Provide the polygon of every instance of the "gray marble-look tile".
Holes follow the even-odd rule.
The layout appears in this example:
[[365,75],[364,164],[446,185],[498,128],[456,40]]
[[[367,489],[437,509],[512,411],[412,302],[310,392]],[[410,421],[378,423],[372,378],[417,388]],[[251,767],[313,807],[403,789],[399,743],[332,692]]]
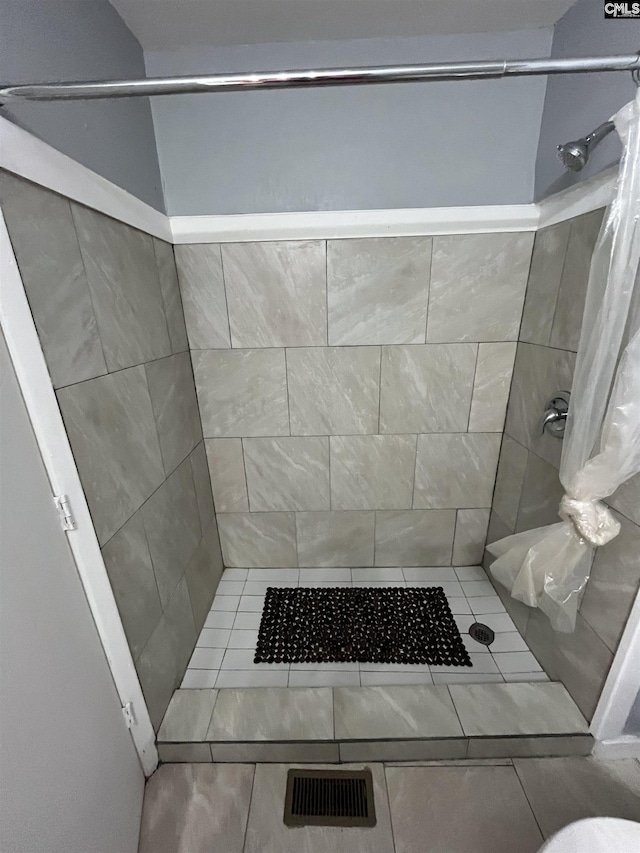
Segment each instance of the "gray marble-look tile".
[[[274,764],[270,765],[257,765],[244,853],[390,853],[393,849],[393,841],[383,767],[380,763],[371,766],[377,822],[374,828],[316,826],[286,827],[281,819],[287,783],[288,765]],[[335,770],[335,766],[321,765],[313,769]],[[362,765],[346,765],[343,769],[363,769]]]
[[380,433],[462,432],[467,430],[477,351],[477,344],[431,344],[420,346],[382,347]]
[[345,512],[313,512],[296,514],[297,544],[299,566],[318,567],[372,566],[374,555],[374,512],[368,511]]
[[492,509],[509,529],[508,532],[513,532],[515,528],[528,455],[528,450],[505,433],[503,437],[496,478]]
[[279,349],[225,351],[219,350],[194,351],[192,355],[197,394],[201,413],[203,431],[205,438],[224,437],[276,436],[289,434],[288,401],[284,350]]
[[124,223],[110,218],[93,210],[72,203],[71,207],[108,369],[114,371],[169,355],[171,350],[152,238]]
[[549,342],[571,225],[571,221],[567,220],[536,231],[519,339],[528,342],[547,346]]
[[205,443],[216,513],[235,512],[249,512],[249,507],[242,444],[241,438],[232,438],[228,439],[206,439]]
[[329,341],[331,345],[424,343],[428,300],[432,239],[427,237],[396,237],[329,241],[327,247],[327,277],[329,316]]
[[504,424],[516,351],[516,342],[500,342],[496,343],[484,343],[479,346],[469,421],[469,432],[502,432]]
[[202,438],[201,427],[189,352],[184,352],[151,362],[145,365],[148,386],[157,427],[164,467],[167,474],[171,473],[176,467],[194,448]]
[[157,735],[157,741],[177,742],[204,741],[207,733],[217,696],[217,691],[212,689],[194,689],[182,690],[178,689],[173,695],[168,707]]
[[57,397],[99,541],[103,545],[141,505],[164,480],[164,471],[144,368],[139,366],[62,389],[57,392]]
[[68,200],[7,173],[0,171],[0,197],[8,231],[53,384],[57,388],[105,374],[107,370],[93,307]]
[[180,764],[161,766],[147,783],[141,824],[139,853],[211,853],[218,850],[227,853],[242,853],[254,775],[254,766],[238,764]]
[[562,734],[586,733],[588,729],[587,723],[563,685],[559,683],[512,683],[508,684],[452,685],[449,689],[465,734],[471,737],[488,736]]
[[[486,545],[492,544],[512,534],[513,531],[493,509],[490,514],[490,519],[488,528]],[[485,557],[486,559],[488,554],[489,564],[496,558],[485,551]]]
[[534,853],[539,850],[542,840],[537,824],[513,768],[508,766],[489,766],[433,767],[386,768],[396,853],[424,853],[425,849],[447,852],[472,850],[476,853],[495,853],[499,851],[523,853]]
[[606,503],[617,510],[628,519],[640,526],[640,472],[621,485],[612,496],[606,499]]
[[163,606],[170,597],[183,574],[201,538],[201,530],[197,502],[190,463],[187,458],[150,498],[145,504],[141,511],[159,591]]
[[337,740],[354,740],[463,737],[463,733],[447,686],[414,685],[406,686],[355,688],[335,688],[334,694],[335,732]]
[[207,527],[187,566],[185,573],[196,629],[201,630],[208,615],[223,569],[223,563],[216,521],[212,518]]
[[338,743],[324,742],[275,743],[253,741],[252,743],[214,743],[210,744],[213,761],[222,762],[281,763],[286,762],[307,763],[331,762],[336,764],[340,760]]
[[524,343],[518,343],[505,427],[505,432],[520,443],[557,467],[560,461],[562,442],[546,432],[542,435],[539,424],[547,403],[560,390],[571,390],[575,360],[575,353]]
[[496,233],[434,237],[434,242],[426,342],[483,341],[509,341],[517,339],[529,268],[533,238],[533,233]]
[[467,738],[457,738],[417,740],[401,741],[403,740],[375,741],[370,742],[364,741],[349,742],[340,744],[340,761],[373,761],[377,762],[398,761],[443,760],[457,760],[466,758],[467,752]]
[[490,508],[500,445],[500,435],[495,433],[478,433],[458,434],[435,434],[418,436],[414,497],[414,508]]
[[453,547],[453,566],[463,566],[481,562],[484,551],[490,513],[488,508],[482,509],[458,509]]
[[550,338],[550,346],[577,352],[586,296],[591,259],[605,209],[601,208],[574,218],[571,222],[571,226]]
[[380,362],[380,347],[322,347],[306,348],[302,347],[286,350],[288,388],[290,401],[291,431],[294,435],[328,435],[375,434],[378,430]]
[[250,243],[231,243],[221,246],[232,343],[234,347],[322,346],[327,344],[326,267],[325,241],[252,242]]
[[207,735],[208,741],[274,741],[333,740],[332,690],[328,688],[250,688],[242,690],[229,689],[219,693]]
[[548,756],[589,755],[592,751],[594,740],[592,735],[583,735],[494,738],[486,737],[470,739],[468,755],[471,758],[510,758]]
[[183,578],[177,586],[148,642],[136,662],[136,668],[153,726],[157,730],[162,720],[174,690],[179,686],[196,643],[197,633],[195,628],[186,580]]
[[606,644],[611,651],[616,650],[628,616],[640,586],[640,527],[616,513],[616,517],[622,526],[618,536],[606,545],[597,549],[581,607],[581,614]]
[[558,514],[560,501],[564,494],[564,489],[559,479],[558,472],[555,467],[539,457],[534,453],[529,452],[522,488],[515,530],[519,532],[559,522]]
[[205,445],[202,440],[190,454],[190,459],[199,512],[201,528],[204,532],[209,524],[214,518],[214,507],[210,477]]
[[153,237],[155,255],[168,330],[172,352],[176,353],[185,351],[189,349],[184,315],[173,248],[171,244]]
[[281,511],[330,510],[329,471],[329,439],[325,437],[285,437],[281,438],[243,438],[244,457],[250,508],[251,512]]
[[407,509],[411,507],[416,448],[416,437],[412,435],[373,435],[369,436],[334,436],[330,437],[331,479],[331,508],[338,510],[390,509]]
[[640,765],[632,759],[608,761],[567,757],[548,759],[519,759],[514,762],[515,768],[544,836],[548,837],[563,827],[577,820],[605,815],[640,822]]
[[198,244],[196,245],[178,245],[174,248],[188,338],[191,349],[225,349],[231,347],[220,246],[216,244]]
[[189,764],[206,763],[212,763],[210,745],[207,743],[158,743],[157,747],[159,760],[164,764],[185,763]]
[[261,567],[288,567],[297,565],[296,542],[296,524],[293,512],[276,512],[272,513],[231,513],[218,516],[219,534],[225,566],[242,568]]
[[102,554],[131,652],[134,659],[140,654],[161,616],[162,608],[141,515],[139,511],[127,521],[102,549]]
[[407,511],[378,511],[376,515],[375,538],[375,565],[380,566],[450,566],[456,515],[454,510],[409,510]]

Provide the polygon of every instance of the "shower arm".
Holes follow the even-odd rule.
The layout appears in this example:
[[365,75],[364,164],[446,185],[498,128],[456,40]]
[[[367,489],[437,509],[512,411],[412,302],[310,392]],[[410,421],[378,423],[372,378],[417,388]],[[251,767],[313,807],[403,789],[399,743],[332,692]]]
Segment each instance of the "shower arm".
[[601,124],[593,131],[585,137],[587,144],[592,148],[599,144],[603,138],[615,129],[614,121],[610,120]]

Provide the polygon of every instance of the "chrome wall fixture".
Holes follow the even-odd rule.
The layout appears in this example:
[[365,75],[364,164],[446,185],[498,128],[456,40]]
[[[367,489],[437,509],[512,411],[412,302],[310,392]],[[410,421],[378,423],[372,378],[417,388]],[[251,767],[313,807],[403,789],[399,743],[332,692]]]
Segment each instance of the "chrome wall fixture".
[[581,171],[588,161],[591,152],[599,143],[603,138],[615,129],[614,121],[606,121],[588,135],[580,139],[557,146],[558,156],[564,166],[573,171]]
[[536,59],[473,61],[395,66],[383,66],[256,72],[107,81],[69,82],[13,85],[5,84],[0,87],[0,104],[34,101],[68,100],[224,92],[336,86],[344,86],[489,78],[576,73],[625,71],[640,72],[640,54],[558,59]]

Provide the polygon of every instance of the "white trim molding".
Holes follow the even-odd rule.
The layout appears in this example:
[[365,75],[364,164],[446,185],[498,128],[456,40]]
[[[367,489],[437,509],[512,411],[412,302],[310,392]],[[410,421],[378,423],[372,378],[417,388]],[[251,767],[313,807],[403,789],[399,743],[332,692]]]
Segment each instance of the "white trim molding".
[[114,681],[123,708],[130,704],[133,709],[131,733],[145,776],[151,775],[158,762],[154,732],[122,624],[57,401],[3,216],[0,209],[0,319],[19,384],[54,494],[68,496],[77,527],[67,532],[68,540]]
[[614,197],[618,172],[618,167],[614,166],[575,186],[550,196],[538,203],[537,207],[539,212],[538,229],[552,225],[610,204]]
[[0,116],[0,167],[17,175],[159,238],[168,241],[172,239],[168,217],[113,183],[58,151],[43,141],[4,118]]

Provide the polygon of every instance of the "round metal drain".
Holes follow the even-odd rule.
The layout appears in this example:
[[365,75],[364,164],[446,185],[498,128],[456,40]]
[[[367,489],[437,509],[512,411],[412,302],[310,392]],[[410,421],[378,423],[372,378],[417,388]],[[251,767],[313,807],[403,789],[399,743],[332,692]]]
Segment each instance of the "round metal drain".
[[485,624],[476,622],[477,623],[472,624],[469,630],[469,635],[476,641],[484,645],[488,646],[495,640],[495,634],[493,630]]

